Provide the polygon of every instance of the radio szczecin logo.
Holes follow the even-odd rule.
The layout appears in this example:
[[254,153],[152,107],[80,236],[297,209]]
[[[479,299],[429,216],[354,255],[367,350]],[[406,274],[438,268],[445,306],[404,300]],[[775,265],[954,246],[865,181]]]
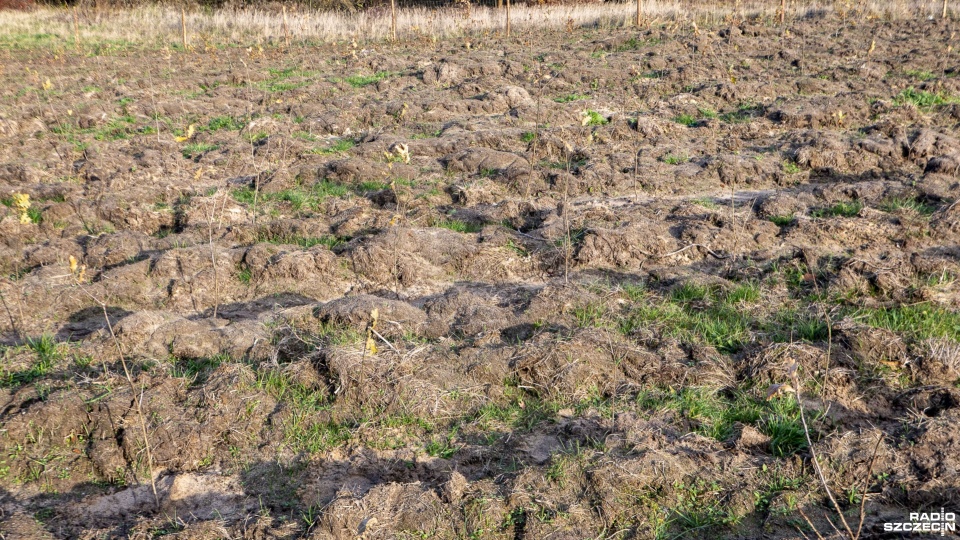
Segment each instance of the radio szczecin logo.
[[953,512],[946,512],[942,507],[939,512],[917,513],[909,513],[909,522],[892,522],[884,523],[883,531],[888,532],[900,532],[937,533],[941,536],[945,536],[947,532],[956,532],[956,514]]

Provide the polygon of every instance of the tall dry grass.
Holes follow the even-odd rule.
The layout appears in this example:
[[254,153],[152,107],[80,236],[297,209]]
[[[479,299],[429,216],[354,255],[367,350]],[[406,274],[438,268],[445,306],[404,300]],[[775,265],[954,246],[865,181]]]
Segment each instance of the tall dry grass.
[[[81,10],[79,33],[83,42],[118,41],[148,45],[174,44],[181,41],[180,8],[150,5],[127,9]],[[217,10],[210,12],[187,12],[186,22],[192,43],[280,43],[284,36],[282,13],[262,10]],[[321,42],[344,40],[370,41],[388,39],[391,34],[391,16],[387,7],[353,13],[343,12],[289,11],[286,17],[290,40]],[[503,31],[506,13],[495,8],[473,6],[469,8],[409,8],[397,10],[397,30],[399,38],[424,37],[441,38]],[[635,24],[636,2],[540,6],[515,6],[511,13],[512,29],[518,35],[535,28],[593,27],[614,28]],[[643,0],[644,20],[694,22],[702,26],[723,22],[729,19],[759,16],[777,17],[781,2],[753,0],[737,2],[712,2]],[[786,2],[786,18],[802,17],[814,12],[824,12],[889,19],[940,17],[940,3],[920,0],[862,0],[858,1],[838,1]],[[11,42],[18,36],[48,34],[67,40],[74,39],[73,14],[65,9],[45,7],[28,12],[0,11],[0,40]]]

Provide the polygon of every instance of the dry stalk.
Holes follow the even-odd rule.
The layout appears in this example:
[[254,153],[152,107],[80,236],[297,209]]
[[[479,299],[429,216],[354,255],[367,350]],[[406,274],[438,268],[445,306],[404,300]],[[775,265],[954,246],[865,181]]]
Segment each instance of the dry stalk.
[[215,193],[212,203],[213,203],[208,215],[208,239],[214,284],[214,307],[212,315],[213,320],[217,317],[220,299],[219,288],[218,270],[217,265],[215,245],[213,241],[214,219],[216,211],[217,201]]
[[80,46],[79,25],[78,20],[77,7],[73,5],[72,13],[73,12],[74,33],[75,39],[75,47],[79,52]]
[[870,478],[872,474],[875,461],[880,445],[883,439],[883,436],[881,432],[874,448],[873,453],[868,466],[867,472],[864,478],[864,486],[859,509],[859,522],[855,539],[859,538],[862,532],[865,515],[864,511],[869,487]]
[[806,440],[810,451],[811,461],[820,483],[838,515],[842,524],[852,540],[856,540],[859,536],[854,534],[848,523],[827,482],[820,465],[819,460],[810,435],[810,430],[805,415],[800,393],[800,382],[795,363],[790,372],[793,383],[793,392],[798,404],[798,408]]
[[181,7],[181,22],[182,40],[182,44],[185,51],[188,49],[187,31],[185,13],[185,8]]
[[2,303],[10,321],[11,329],[13,330],[14,334],[18,340],[22,339],[22,334],[16,323],[14,316],[9,307],[3,294],[2,290],[0,290],[0,303]]
[[137,395],[136,385],[130,372],[120,343],[112,326],[108,313],[106,303],[95,296],[84,287],[81,280],[74,274],[76,288],[100,306],[109,332],[117,351],[127,381],[131,390],[139,423],[148,465],[151,487],[157,509],[160,505],[159,497],[153,472],[153,461],[146,422],[146,418],[143,412],[142,403],[143,393],[141,389],[139,400]]
[[564,188],[562,200],[562,215],[565,234],[564,247],[564,282],[569,284],[569,264],[571,253],[571,240],[568,201],[569,184],[571,165],[571,157],[569,149],[566,153],[567,161],[566,165],[567,175],[564,179]]

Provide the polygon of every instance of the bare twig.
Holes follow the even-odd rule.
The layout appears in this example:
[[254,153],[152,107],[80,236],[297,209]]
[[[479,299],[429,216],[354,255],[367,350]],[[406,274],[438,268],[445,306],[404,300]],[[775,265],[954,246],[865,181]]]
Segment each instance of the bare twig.
[[793,389],[798,405],[800,416],[811,457],[812,464],[820,482],[847,532],[853,540],[857,538],[847,522],[840,507],[831,491],[820,466],[818,457],[811,438],[808,424],[806,420],[800,394],[800,382],[796,370],[792,374],[794,385]]
[[725,259],[729,257],[725,255],[720,255],[712,251],[711,249],[704,245],[695,243],[686,246],[677,250],[659,256],[659,258],[664,258],[681,253],[695,247],[699,247],[704,249],[709,254],[715,258],[720,259]]
[[22,334],[8,305],[2,291],[0,291],[0,299],[9,318],[11,327],[15,335],[18,340],[22,339]]
[[145,450],[146,454],[151,486],[156,505],[159,509],[160,504],[159,497],[153,472],[153,462],[152,453],[149,440],[145,417],[142,406],[142,391],[141,394],[141,400],[137,398],[136,386],[134,382],[123,353],[122,348],[110,321],[106,304],[87,290],[78,280],[76,283],[77,288],[101,307],[107,327],[115,346],[123,368],[125,376],[130,387],[141,430]]
[[861,536],[865,515],[864,510],[871,477],[875,461],[880,445],[883,440],[883,434],[881,433],[878,437],[877,442],[874,448],[872,456],[870,460],[864,480],[864,487],[859,510],[859,521],[855,538],[855,540]]

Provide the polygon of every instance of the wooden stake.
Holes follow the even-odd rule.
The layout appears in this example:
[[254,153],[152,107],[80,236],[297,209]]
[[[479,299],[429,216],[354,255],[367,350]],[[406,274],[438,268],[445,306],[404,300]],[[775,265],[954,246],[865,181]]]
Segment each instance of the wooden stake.
[[781,0],[780,13],[780,25],[783,26],[785,21],[786,0]]
[[287,17],[287,10],[285,4],[282,8],[283,20],[283,27],[285,46],[287,48],[289,48],[289,37]]
[[511,3],[510,0],[506,0],[506,37],[510,37],[511,33],[510,8]]
[[391,0],[391,31],[392,39],[395,43],[397,40],[396,27],[397,23],[396,6],[396,0]]
[[182,38],[182,43],[184,50],[187,50],[188,45],[187,36],[187,30],[185,16],[185,8],[181,8],[181,16]]
[[942,11],[941,18],[946,20],[947,16],[947,0],[943,0],[942,7]]
[[78,51],[80,48],[80,44],[79,29],[77,7],[73,5],[73,16],[75,39],[75,46]]
[[636,15],[636,25],[638,28],[641,26],[642,18],[642,0],[637,0]]

